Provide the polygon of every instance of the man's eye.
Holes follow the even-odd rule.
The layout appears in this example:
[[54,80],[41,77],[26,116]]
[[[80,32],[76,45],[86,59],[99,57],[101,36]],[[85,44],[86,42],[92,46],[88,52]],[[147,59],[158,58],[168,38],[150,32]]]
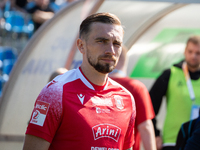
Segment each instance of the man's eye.
[[115,42],[114,45],[121,46],[121,43]]
[[101,43],[106,43],[108,41],[106,40],[105,40],[101,39],[103,40],[99,40],[96,42]]

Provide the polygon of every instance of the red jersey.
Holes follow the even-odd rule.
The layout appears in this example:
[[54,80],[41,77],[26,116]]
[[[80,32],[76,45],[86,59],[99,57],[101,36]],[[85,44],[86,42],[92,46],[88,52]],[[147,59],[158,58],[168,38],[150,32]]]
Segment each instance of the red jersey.
[[140,137],[139,133],[137,129],[137,126],[141,123],[149,119],[153,119],[155,115],[151,100],[149,93],[147,89],[143,83],[137,80],[132,79],[128,77],[125,77],[121,78],[111,78],[123,86],[128,90],[130,91],[133,96],[135,100],[137,116],[136,115],[135,128],[135,143],[133,147],[134,150],[139,150],[140,148]]
[[51,143],[49,149],[52,150],[100,150],[120,150],[127,149],[133,146],[134,142],[134,125],[136,113],[134,100],[131,94],[127,90],[117,83],[109,78],[104,86],[98,86],[91,83],[83,74],[80,69],[74,69],[69,71],[64,74],[57,77],[43,88],[36,101],[30,122],[27,128],[26,134],[30,134],[44,139]]

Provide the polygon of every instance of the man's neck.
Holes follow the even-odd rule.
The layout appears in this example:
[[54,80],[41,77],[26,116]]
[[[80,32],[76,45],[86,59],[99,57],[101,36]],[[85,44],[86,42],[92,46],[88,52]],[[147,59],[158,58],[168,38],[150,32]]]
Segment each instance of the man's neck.
[[193,73],[200,70],[200,66],[198,67],[194,67],[196,68],[188,66],[188,70]]
[[91,66],[89,67],[87,67],[83,65],[81,65],[81,69],[83,73],[88,79],[89,81],[96,85],[101,86],[105,85],[105,84],[107,80],[108,74],[104,74],[97,71]]

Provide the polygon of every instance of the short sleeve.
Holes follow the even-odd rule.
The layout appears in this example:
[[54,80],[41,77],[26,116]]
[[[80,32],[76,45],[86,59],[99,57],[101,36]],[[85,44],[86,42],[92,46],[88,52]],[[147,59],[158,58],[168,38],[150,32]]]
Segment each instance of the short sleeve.
[[46,140],[51,143],[52,140],[56,132],[56,131],[60,124],[62,117],[62,96],[63,90],[62,85],[60,85],[54,81],[53,81],[43,88],[43,89],[37,98],[34,107],[29,124],[27,128],[26,134],[28,134],[42,138]]
[[145,85],[142,83],[138,81],[135,81],[135,89],[132,91],[134,92],[133,95],[135,99],[136,105],[136,110],[138,115],[139,113],[139,115],[136,119],[136,124],[138,125],[145,121],[149,119],[153,119],[155,115],[153,107],[149,93]]

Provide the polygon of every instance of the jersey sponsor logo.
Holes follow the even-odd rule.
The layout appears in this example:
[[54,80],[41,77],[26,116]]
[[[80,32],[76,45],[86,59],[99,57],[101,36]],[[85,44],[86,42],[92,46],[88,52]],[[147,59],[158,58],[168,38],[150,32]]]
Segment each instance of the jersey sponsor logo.
[[124,108],[124,105],[122,97],[118,95],[114,95],[115,103],[116,107],[121,110]]
[[101,147],[91,147],[91,150],[120,150],[117,148],[113,148]]
[[113,106],[112,99],[110,98],[102,98],[95,96],[91,98],[91,100],[93,104],[93,105],[100,106]]
[[50,104],[46,102],[41,101],[37,101],[35,107],[33,111],[32,117],[30,123],[35,124],[41,126],[43,126],[48,110]]
[[107,150],[107,147],[91,147],[91,150]]
[[93,127],[92,128],[94,139],[95,140],[102,138],[106,138],[104,137],[110,138],[117,142],[118,142],[119,136],[120,138],[121,131],[122,130],[118,127],[114,125],[110,124],[100,124],[98,125],[97,125]]
[[46,111],[47,107],[44,105],[36,104],[35,108],[36,108]]
[[96,113],[110,113],[110,109],[101,109],[103,108],[96,107]]
[[78,94],[77,95],[78,97],[82,104],[83,104],[85,96],[86,95]]
[[31,118],[36,119],[40,116],[40,112],[37,110],[33,112],[33,117]]

